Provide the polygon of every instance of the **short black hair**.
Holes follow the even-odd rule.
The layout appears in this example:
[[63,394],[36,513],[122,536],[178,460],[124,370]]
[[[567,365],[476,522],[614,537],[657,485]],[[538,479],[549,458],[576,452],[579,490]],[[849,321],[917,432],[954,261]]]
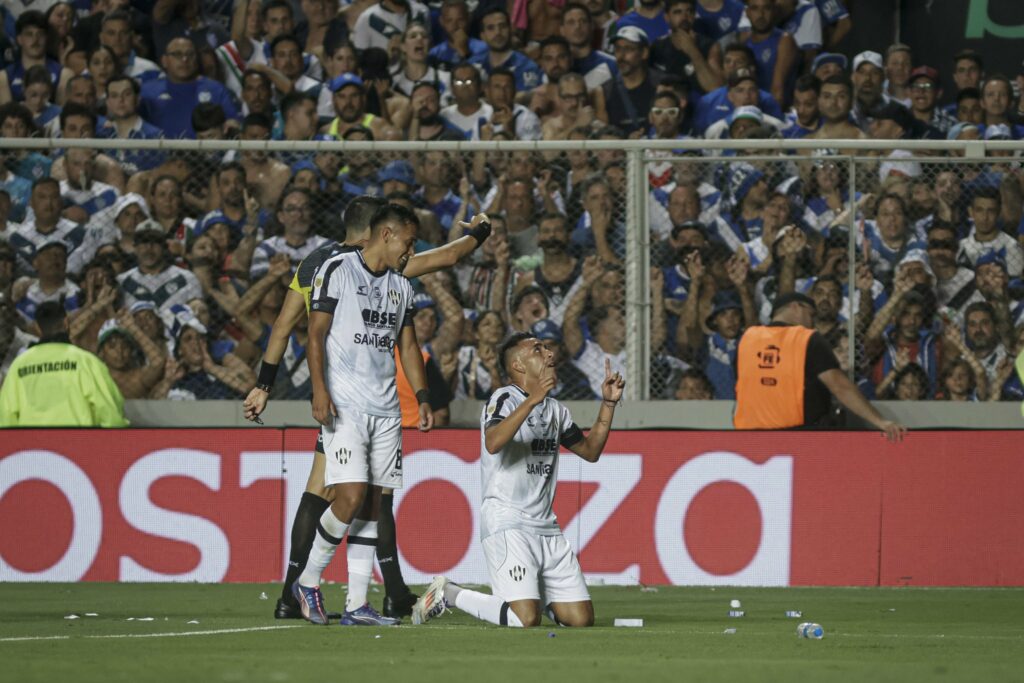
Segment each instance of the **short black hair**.
[[812,91],[816,94],[820,93],[821,81],[817,77],[812,74],[805,74],[797,79],[794,86],[794,92],[805,92]]
[[755,55],[752,49],[748,46],[742,43],[732,43],[725,47],[723,51],[723,56],[730,52],[741,52],[746,55],[752,68],[757,64]]
[[108,95],[111,84],[125,81],[130,83],[133,92],[136,97],[140,96],[141,89],[139,83],[135,79],[128,75],[122,73],[113,76],[106,82],[105,90]]
[[970,206],[974,204],[975,200],[980,199],[990,200],[996,202],[997,207],[1001,207],[1001,194],[998,188],[989,186],[983,186],[976,189],[970,201]]
[[569,43],[565,38],[560,35],[551,35],[540,42],[540,49],[542,52],[544,48],[553,45],[558,45],[564,47],[567,51],[571,52],[571,48]]
[[63,302],[53,301],[48,301],[39,305],[36,311],[35,320],[43,337],[50,337],[64,332],[64,323],[66,318],[66,314]]
[[370,227],[372,219],[378,211],[388,204],[380,198],[363,195],[350,200],[344,211],[343,220],[346,230],[346,241],[352,240],[363,233]]
[[516,80],[514,72],[511,69],[503,68],[497,68],[492,70],[489,77],[489,82],[494,80],[494,78],[499,76],[511,78],[514,87],[515,86]]
[[278,45],[285,42],[292,42],[299,48],[300,54],[303,50],[303,47],[300,41],[292,34],[283,34],[276,37],[271,41],[270,48],[270,54],[273,55]]
[[385,223],[392,221],[402,224],[410,224],[418,228],[420,224],[419,218],[414,211],[398,204],[392,203],[387,203],[376,211],[373,215],[370,221],[371,232],[375,234],[382,228]]
[[976,312],[981,311],[987,314],[994,322],[997,318],[994,307],[988,301],[976,301],[967,306],[967,307],[964,311],[963,318],[965,326],[970,315]]
[[0,106],[0,126],[9,118],[17,118],[21,120],[30,133],[36,129],[36,126],[31,112],[23,103],[12,101]]
[[47,184],[51,184],[57,187],[59,192],[60,182],[51,176],[44,177],[40,178],[33,181],[31,190],[33,194],[37,188]]
[[654,96],[651,101],[652,103],[660,99],[669,99],[673,101],[673,106],[677,107],[681,107],[682,103],[680,99],[676,93],[671,91],[662,91]]
[[353,126],[344,131],[341,136],[343,140],[348,140],[353,134],[362,134],[366,136],[367,141],[374,141],[374,136],[372,130],[365,126],[357,125],[358,126]]
[[480,14],[481,29],[482,31],[482,26],[483,20],[492,15],[498,13],[502,14],[510,23],[510,15],[505,9],[497,5],[493,5],[487,8]]
[[666,0],[664,10],[666,14],[676,5],[681,4],[686,4],[691,6],[696,7],[697,0]]
[[273,122],[270,117],[265,114],[257,112],[253,112],[245,116],[242,123],[242,130],[252,126],[261,127],[271,131],[273,127]]
[[132,24],[132,18],[130,14],[123,10],[119,9],[104,14],[101,20],[101,27],[106,24],[116,21],[122,21],[128,23],[129,30],[134,31],[134,28]]
[[69,102],[64,105],[59,118],[61,131],[65,128],[67,119],[73,116],[80,116],[89,119],[94,133],[91,137],[95,137],[95,131],[97,123],[97,116],[93,109],[84,105],[74,102]]
[[971,49],[964,49],[954,55],[953,61],[954,65],[958,62],[964,60],[969,60],[975,63],[978,68],[983,71],[984,69],[984,63],[980,54]]
[[45,16],[41,11],[35,10],[30,10],[21,13],[18,17],[15,24],[16,31],[16,35],[21,35],[25,29],[33,27],[38,28],[44,31],[48,31],[48,24]]
[[981,91],[975,87],[969,87],[961,90],[957,93],[956,102],[959,105],[964,99],[974,99],[981,100],[982,96]]
[[507,356],[509,352],[513,350],[521,343],[526,340],[536,338],[536,336],[530,332],[518,332],[510,335],[504,339],[499,347],[498,355],[497,359],[500,373],[505,378],[509,377],[508,370]]
[[286,0],[267,0],[262,6],[260,15],[264,20],[270,10],[279,8],[283,8],[287,9],[290,16],[294,19],[294,12],[290,3]]
[[242,175],[243,179],[247,177],[246,171],[243,165],[237,161],[229,161],[231,162],[224,163],[217,167],[214,173],[215,179],[219,180],[220,176],[230,171],[234,171],[239,173]]
[[191,117],[192,126],[197,134],[223,126],[226,122],[226,115],[220,104],[208,102],[198,104],[192,112]]
[[34,65],[26,70],[24,77],[23,88],[27,89],[29,86],[42,83],[48,86],[52,94],[54,90],[54,86],[52,78],[49,71],[45,65]]
[[[282,97],[280,105],[280,112],[283,120],[287,120],[289,112],[297,106],[305,102],[309,102],[316,106],[317,101],[310,93],[306,92],[293,91]],[[265,76],[263,73],[259,75]]]
[[827,78],[821,82],[821,86],[828,85],[843,85],[852,96],[853,90],[853,84],[849,77],[843,74],[837,74]]

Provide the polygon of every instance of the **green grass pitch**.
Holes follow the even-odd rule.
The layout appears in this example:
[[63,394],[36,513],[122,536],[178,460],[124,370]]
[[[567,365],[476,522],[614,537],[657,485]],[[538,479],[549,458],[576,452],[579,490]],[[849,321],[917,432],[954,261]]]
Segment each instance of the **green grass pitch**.
[[[597,627],[574,631],[545,624],[533,630],[509,630],[478,622],[456,611],[418,628],[410,625],[386,629],[326,627],[273,620],[271,613],[279,587],[254,584],[0,584],[0,681],[147,681],[202,683],[209,681],[510,681],[526,683],[537,681],[786,681],[1017,681],[1024,680],[1024,589],[683,588],[593,587]],[[826,637],[820,641],[802,640],[795,635],[798,620],[822,623]],[[333,584],[324,590],[328,608],[341,608],[342,590]],[[644,619],[644,628],[612,628],[614,617]],[[730,599],[741,599],[744,618],[728,618]],[[785,618],[785,610],[802,610],[804,619]],[[382,594],[374,591],[370,599],[379,607]]]

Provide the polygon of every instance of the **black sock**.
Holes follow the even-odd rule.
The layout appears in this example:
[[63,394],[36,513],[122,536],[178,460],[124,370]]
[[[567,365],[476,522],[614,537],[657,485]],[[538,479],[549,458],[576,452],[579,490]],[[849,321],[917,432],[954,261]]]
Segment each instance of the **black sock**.
[[403,579],[397,551],[397,540],[395,522],[393,511],[393,494],[382,494],[378,519],[377,559],[384,582],[386,595],[396,598],[407,594],[409,590]]
[[317,525],[321,517],[330,505],[328,501],[312,493],[304,492],[302,496],[294,518],[291,530],[291,546],[287,571],[281,597],[289,603],[294,603],[294,598],[291,592],[291,586],[298,579],[304,568],[308,559],[316,532]]

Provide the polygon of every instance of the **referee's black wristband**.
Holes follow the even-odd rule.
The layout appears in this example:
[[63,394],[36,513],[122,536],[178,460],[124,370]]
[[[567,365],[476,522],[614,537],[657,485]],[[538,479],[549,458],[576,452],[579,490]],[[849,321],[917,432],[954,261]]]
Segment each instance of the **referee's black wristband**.
[[257,386],[261,388],[264,386],[271,387],[274,385],[278,368],[278,364],[271,364],[263,361],[258,375]]
[[415,392],[415,396],[417,400],[420,405],[429,403],[429,389],[421,389]]
[[475,227],[469,231],[468,235],[477,241],[477,246],[479,246],[490,236],[492,228],[490,222],[487,220],[483,220]]

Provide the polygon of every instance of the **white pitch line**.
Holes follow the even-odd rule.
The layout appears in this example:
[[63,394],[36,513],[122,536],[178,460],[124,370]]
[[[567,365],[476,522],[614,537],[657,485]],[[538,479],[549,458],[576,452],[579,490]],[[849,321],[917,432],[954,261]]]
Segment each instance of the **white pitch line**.
[[[198,636],[267,631],[301,628],[303,627],[298,625],[285,625],[281,626],[267,626],[259,627],[182,632],[171,632],[139,634],[84,635],[79,638],[84,639],[118,639]],[[0,638],[0,642],[16,642],[78,639],[71,636],[36,636],[34,637],[22,637]]]

